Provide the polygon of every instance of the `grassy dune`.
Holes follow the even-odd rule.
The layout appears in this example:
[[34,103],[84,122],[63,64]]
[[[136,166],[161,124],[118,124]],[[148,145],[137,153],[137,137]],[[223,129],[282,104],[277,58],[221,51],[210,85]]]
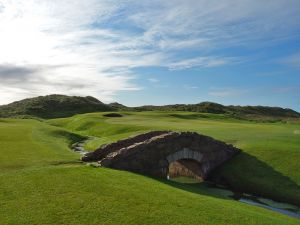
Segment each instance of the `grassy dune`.
[[[299,129],[299,125],[279,124],[259,124],[242,122],[227,118],[215,117],[205,114],[194,117],[187,113],[178,113],[183,118],[165,113],[140,113],[126,114],[120,118],[104,118],[101,113],[93,113],[61,119],[47,121],[0,119],[0,224],[116,224],[258,224],[300,224],[299,220],[295,219],[264,209],[244,204],[228,199],[201,186],[197,188],[183,184],[179,185],[171,181],[158,180],[151,178],[122,171],[86,166],[78,162],[79,155],[72,152],[67,146],[87,135],[96,137],[89,143],[91,149],[102,143],[107,143],[137,133],[152,129],[193,130],[214,136],[218,138],[244,147],[247,154],[266,164],[278,173],[283,174],[294,183],[299,184],[299,172],[295,171],[296,163],[293,153],[297,155],[298,136],[289,135],[293,129]],[[269,135],[259,136],[269,128],[275,140],[283,142],[289,139],[289,145],[282,149],[276,142],[272,145],[272,138],[267,144],[274,147],[263,149],[264,137],[273,137]],[[236,162],[232,162],[228,167],[224,168],[224,175],[232,173],[232,179],[240,179],[236,174],[245,174],[248,170],[238,172],[240,166],[238,157]],[[274,155],[281,157],[279,151],[285,151],[288,162],[285,166],[280,166],[282,161]],[[252,129],[256,129],[258,133],[255,137],[244,139],[248,134],[255,133]],[[249,159],[242,155],[241,160],[247,164]],[[277,175],[272,178],[276,182]],[[269,155],[269,150],[275,153]],[[233,171],[234,165],[238,169]],[[250,173],[256,173],[255,169]]]

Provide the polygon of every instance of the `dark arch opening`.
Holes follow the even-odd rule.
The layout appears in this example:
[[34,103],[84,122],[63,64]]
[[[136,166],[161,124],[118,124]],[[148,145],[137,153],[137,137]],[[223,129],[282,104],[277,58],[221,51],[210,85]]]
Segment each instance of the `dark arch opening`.
[[183,178],[188,178],[184,180],[187,180],[193,181],[195,182],[199,182],[203,181],[202,174],[201,165],[202,164],[197,161],[193,159],[179,159],[179,160],[169,163],[168,172],[168,179],[175,180],[180,180]]

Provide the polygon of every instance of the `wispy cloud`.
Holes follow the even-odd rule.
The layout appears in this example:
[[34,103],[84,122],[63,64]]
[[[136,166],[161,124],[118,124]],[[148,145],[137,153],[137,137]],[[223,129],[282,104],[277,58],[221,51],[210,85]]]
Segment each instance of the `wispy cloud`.
[[169,69],[173,70],[177,70],[188,69],[194,67],[216,67],[230,64],[234,63],[234,58],[226,57],[223,58],[219,57],[195,57],[197,58],[186,59],[179,61],[171,63],[168,65]]
[[[107,1],[45,1],[39,2],[31,0],[28,1],[4,1],[0,18],[0,74],[0,81],[1,96],[0,103],[5,103],[11,100],[37,95],[55,93],[82,95],[93,95],[107,101],[111,101],[117,91],[127,91],[140,89],[130,82],[135,78],[130,69],[135,66],[150,65],[158,58],[142,50],[121,50],[126,46],[119,44],[120,39],[123,39],[123,35],[111,29],[93,28],[92,23],[104,21],[111,17],[121,5],[112,4]],[[124,39],[130,38],[125,35]],[[3,96],[12,96],[8,98]]]
[[[132,81],[136,79],[134,68],[155,66],[167,68],[171,70],[182,70],[194,67],[209,67],[224,66],[237,62],[240,55],[219,55],[218,50],[236,46],[248,46],[255,43],[265,43],[270,39],[280,40],[295,35],[300,24],[300,2],[296,0],[268,0],[264,1],[248,0],[241,1],[231,0],[222,1],[192,0],[176,0],[172,1],[152,0],[135,1],[131,0],[110,1],[106,0],[67,0],[63,1],[55,0],[13,0],[1,0],[0,5],[0,72],[0,104],[25,97],[36,95],[55,93],[86,95],[93,95],[105,101],[112,101],[119,91],[132,91],[142,89]],[[18,79],[23,82],[9,82]],[[188,54],[191,50],[196,54]]]
[[300,18],[299,13],[299,9],[300,3],[296,0],[273,0],[259,1],[247,0],[243,1],[229,0],[224,1],[188,0],[176,0],[172,1],[139,1],[139,5],[143,5],[143,9],[151,9],[149,10],[143,10],[132,14],[129,18],[141,28],[146,30],[144,36],[150,41],[155,41],[158,43],[163,43],[163,47],[170,46],[177,42],[180,47],[181,43],[187,43],[189,47],[200,48],[239,45],[247,45],[251,42],[259,40],[269,41],[271,37],[273,39],[279,39],[290,36],[292,31],[300,24],[296,20]]

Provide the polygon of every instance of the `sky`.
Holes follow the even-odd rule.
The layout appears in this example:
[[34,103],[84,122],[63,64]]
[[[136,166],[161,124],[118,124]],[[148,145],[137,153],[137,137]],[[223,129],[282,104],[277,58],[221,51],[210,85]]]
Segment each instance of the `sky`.
[[60,94],[86,96],[93,96],[106,103],[116,101],[129,106],[154,104],[158,105],[180,103],[198,103],[204,101],[210,101],[228,105],[261,105],[287,107],[300,111],[300,0],[292,0],[135,0],[0,0],[0,104],[5,104],[24,98],[50,94]]

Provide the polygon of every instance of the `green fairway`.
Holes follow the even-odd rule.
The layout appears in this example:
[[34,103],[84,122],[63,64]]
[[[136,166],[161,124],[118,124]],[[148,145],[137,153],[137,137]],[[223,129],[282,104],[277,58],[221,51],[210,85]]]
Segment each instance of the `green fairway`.
[[65,166],[57,166],[55,167],[48,167],[38,170],[29,170],[10,173],[0,176],[1,181],[0,194],[1,202],[0,213],[3,224],[88,224],[217,224],[287,224],[299,224],[299,221],[270,211],[215,196],[204,190],[182,189],[174,187],[169,184],[131,173],[106,169],[97,169],[89,167]]
[[70,118],[50,120],[50,124],[63,127],[73,132],[96,137],[87,144],[86,148],[92,150],[105,143],[114,141],[134,134],[151,130],[166,130],[193,131],[207,135],[234,145],[242,149],[243,152],[218,171],[232,187],[268,197],[282,201],[291,202],[300,206],[300,176],[298,159],[300,158],[300,136],[297,132],[300,128],[300,123],[261,123],[232,119],[227,116],[212,114],[178,112],[141,112],[137,113],[123,113],[123,117],[113,118],[109,118],[103,117],[101,113],[95,113],[75,116]]
[[78,160],[78,155],[71,151],[67,146],[73,142],[82,139],[79,135],[72,134],[62,129],[48,125],[44,123],[34,120],[22,120],[6,119],[4,120],[0,120],[0,149],[1,153],[0,162],[0,171],[15,169],[19,169],[28,167],[62,163],[66,161]]
[[294,130],[300,130],[300,124],[261,124],[230,119],[225,117],[206,114],[182,113],[162,113],[150,112],[146,113],[124,113],[122,118],[106,118],[100,113],[85,114],[67,118],[44,121],[15,119],[0,119],[0,224],[140,224],[281,224],[300,224],[299,220],[257,207],[247,205],[230,199],[201,185],[196,186],[155,179],[122,171],[87,166],[79,162],[79,155],[70,150],[69,145],[83,139],[83,135],[95,137],[86,144],[92,150],[101,144],[117,140],[138,133],[153,129],[188,130],[210,135],[242,148],[245,152],[237,157],[219,171],[233,184],[259,191],[270,191],[273,196],[282,191],[282,196],[293,196],[298,202],[299,196],[300,174],[297,170],[297,159],[300,155],[300,137]]

